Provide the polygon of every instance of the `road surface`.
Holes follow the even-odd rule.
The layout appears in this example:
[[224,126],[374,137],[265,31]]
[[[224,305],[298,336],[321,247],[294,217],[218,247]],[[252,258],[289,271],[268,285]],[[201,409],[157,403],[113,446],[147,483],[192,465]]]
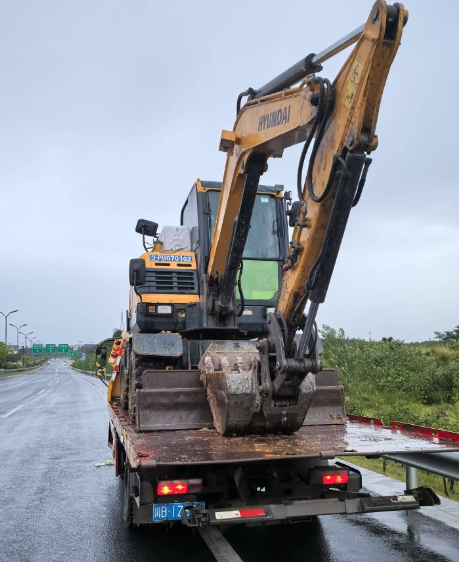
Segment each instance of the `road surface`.
[[[106,443],[108,422],[103,383],[97,379],[74,372],[61,359],[55,359],[37,372],[0,378],[0,427],[1,435],[0,486],[0,560],[11,562],[173,562],[216,562],[214,557],[199,534],[180,526],[169,531],[162,527],[134,530],[125,529],[122,520],[122,482],[115,478],[112,466],[95,467],[111,458],[111,452]],[[405,513],[347,517],[339,516],[323,517],[313,523],[282,528],[251,529],[233,528],[224,535],[244,562],[385,562],[414,561],[418,562],[459,561],[459,533],[416,512],[410,512],[407,517]]]

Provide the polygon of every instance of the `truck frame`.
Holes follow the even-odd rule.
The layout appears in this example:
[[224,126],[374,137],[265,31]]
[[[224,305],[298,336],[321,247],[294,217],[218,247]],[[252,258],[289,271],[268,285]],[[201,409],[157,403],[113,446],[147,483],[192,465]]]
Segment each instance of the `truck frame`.
[[[438,497],[429,487],[406,490],[406,495],[374,496],[362,490],[363,485],[361,472],[339,460],[349,456],[373,458],[388,454],[430,453],[459,451],[459,434],[393,422],[390,427],[385,427],[380,419],[350,416],[345,424],[305,426],[294,434],[249,435],[231,437],[219,435],[215,429],[139,432],[131,421],[127,411],[109,403],[109,445],[112,449],[116,475],[124,479],[124,519],[128,527],[176,520],[187,526],[224,525],[244,524],[249,525],[285,524],[308,520],[311,516],[407,510],[441,503]],[[198,491],[180,494],[160,495],[161,482],[181,482],[200,481],[202,485]],[[346,484],[324,484],[323,477],[347,474]]]

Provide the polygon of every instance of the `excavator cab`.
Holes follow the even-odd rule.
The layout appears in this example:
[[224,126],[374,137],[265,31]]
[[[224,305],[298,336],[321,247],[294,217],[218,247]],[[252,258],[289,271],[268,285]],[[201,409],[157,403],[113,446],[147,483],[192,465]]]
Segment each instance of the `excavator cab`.
[[[236,285],[237,305],[237,325],[240,332],[247,336],[257,337],[267,333],[267,314],[275,310],[282,274],[282,266],[286,259],[288,251],[288,229],[282,185],[270,186],[259,185],[251,220],[249,232],[243,255],[242,264],[238,272]],[[191,233],[192,248],[196,256],[199,277],[205,274],[214,233],[221,192],[221,182],[203,181],[198,179],[191,190],[181,212],[181,224],[187,226]],[[228,237],[233,233],[229,232]]]

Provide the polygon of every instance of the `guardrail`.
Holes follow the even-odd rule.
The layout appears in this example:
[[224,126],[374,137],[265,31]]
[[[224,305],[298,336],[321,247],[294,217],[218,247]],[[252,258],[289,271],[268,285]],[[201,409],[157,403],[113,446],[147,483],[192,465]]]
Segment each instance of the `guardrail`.
[[27,371],[28,372],[36,370],[42,367],[47,363],[45,362],[40,365],[36,366],[23,368],[13,369],[9,369],[1,370],[0,368],[0,374],[7,373],[14,373]]
[[100,377],[95,374],[94,372],[90,371],[86,371],[78,369],[72,366],[70,367],[74,370],[82,373],[88,375],[104,380],[110,380],[112,375],[110,374],[103,376],[105,377],[100,376]]
[[407,490],[418,488],[418,478],[417,471],[418,469],[423,471],[438,475],[451,480],[459,481],[459,452],[451,452],[449,453],[418,453],[402,454],[380,455],[385,459],[397,462],[405,466],[406,474],[406,482]]

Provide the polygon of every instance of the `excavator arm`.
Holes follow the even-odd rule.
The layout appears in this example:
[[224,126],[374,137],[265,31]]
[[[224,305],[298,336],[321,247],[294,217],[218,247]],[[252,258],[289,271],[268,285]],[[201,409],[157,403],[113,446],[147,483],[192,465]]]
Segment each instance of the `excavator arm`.
[[[291,208],[290,220],[294,230],[280,288],[276,311],[268,314],[269,336],[256,342],[213,342],[207,350],[201,366],[216,429],[222,434],[252,431],[296,431],[302,426],[316,392],[315,375],[322,369],[317,350],[317,331],[315,320],[319,304],[324,302],[351,209],[356,205],[361,195],[371,160],[368,155],[377,148],[376,123],[387,76],[399,45],[408,14],[400,3],[389,7],[384,0],[376,0],[366,24],[319,55],[312,54],[258,90],[250,88],[239,96],[237,117],[233,131],[223,131],[219,149],[228,152],[215,230],[207,270],[208,293],[212,295],[209,311],[225,327],[235,315],[235,284],[237,271],[240,266],[260,177],[266,171],[268,158],[281,157],[285,148],[304,142],[297,173],[298,199]],[[317,76],[321,62],[355,42],[355,46],[333,82]],[[303,329],[299,345],[294,340],[298,328]],[[341,394],[342,413],[336,417],[344,421],[344,401]],[[241,98],[248,95],[248,101],[240,108]],[[310,147],[310,155],[307,167],[304,160]],[[307,301],[311,303],[305,317]]]
[[[375,130],[380,102],[389,70],[398,48],[408,15],[401,3],[390,7],[382,0],[374,4],[366,24],[331,47],[320,56],[311,55],[257,91],[248,88],[249,100],[238,113],[233,131],[223,131],[219,149],[228,152],[215,230],[208,265],[209,284],[216,292],[216,313],[224,317],[234,313],[234,290],[236,273],[241,261],[260,176],[266,171],[268,158],[281,157],[285,148],[304,142],[305,148],[314,143],[306,181],[303,186],[301,170],[306,150],[303,150],[298,177],[299,202],[294,206],[295,222],[289,257],[280,291],[277,312],[287,321],[290,341],[301,321],[308,297],[313,303],[310,325],[318,303],[323,302],[349,214],[362,175],[362,188],[370,160],[365,156],[377,148]],[[333,83],[311,74],[323,67],[317,65],[357,40],[357,43]],[[302,78],[298,87],[283,89],[293,81],[297,81]]]

